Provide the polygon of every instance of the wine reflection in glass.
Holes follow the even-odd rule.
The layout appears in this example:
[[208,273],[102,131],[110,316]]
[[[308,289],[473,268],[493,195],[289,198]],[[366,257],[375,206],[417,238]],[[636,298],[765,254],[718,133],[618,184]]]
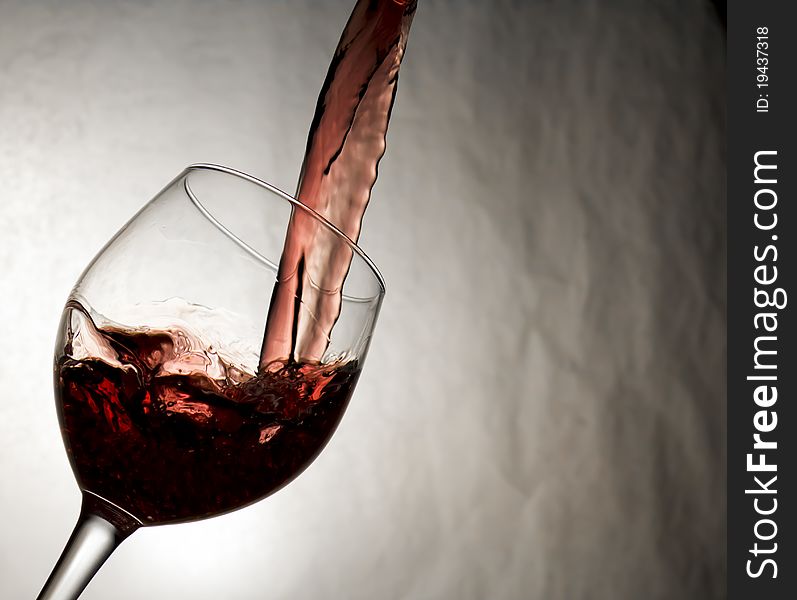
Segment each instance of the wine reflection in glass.
[[[345,235],[307,207],[265,183],[240,172],[212,165],[192,165],[177,177],[114,236],[83,273],[69,296],[57,337],[54,371],[58,413],[66,449],[84,500],[77,526],[39,597],[48,600],[75,600],[113,550],[138,527],[197,520],[228,512],[264,498],[294,478],[317,456],[336,428],[361,371],[384,292],[384,282],[372,261]],[[340,294],[339,313],[330,332],[327,324],[313,334],[326,340],[324,355],[306,358],[294,343],[288,356],[265,363],[260,361],[266,319],[289,223],[299,219],[304,242],[350,258],[350,267]],[[291,310],[305,331],[315,322],[312,312],[301,300],[301,285]],[[280,273],[280,280],[302,274]]]

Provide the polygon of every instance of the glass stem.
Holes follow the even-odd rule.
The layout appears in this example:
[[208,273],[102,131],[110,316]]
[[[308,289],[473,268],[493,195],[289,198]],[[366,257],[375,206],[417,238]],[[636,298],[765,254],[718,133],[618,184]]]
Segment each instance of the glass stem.
[[36,600],[76,600],[113,551],[134,531],[141,525],[140,521],[125,511],[89,492],[84,492],[82,509],[76,526],[62,554]]

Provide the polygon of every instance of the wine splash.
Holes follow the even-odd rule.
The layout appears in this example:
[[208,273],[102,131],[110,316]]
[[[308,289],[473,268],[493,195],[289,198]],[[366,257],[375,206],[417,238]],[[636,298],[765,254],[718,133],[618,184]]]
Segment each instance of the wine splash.
[[[296,198],[323,216],[354,241],[358,239],[362,220],[377,174],[378,164],[385,151],[388,124],[397,88],[398,74],[418,0],[358,0],[340,39],[319,97],[309,135]],[[350,248],[318,235],[318,223],[307,215],[295,210],[289,225],[277,279],[271,301],[260,359],[261,370],[274,361],[320,361],[327,347],[330,332],[339,315],[343,283],[353,255]]]
[[85,308],[73,301],[65,309],[62,352],[56,357],[55,376],[61,425],[67,451],[81,488],[112,502],[148,525],[197,519],[232,510],[263,498],[294,478],[315,458],[333,433],[346,406],[360,371],[357,362],[322,365],[272,363],[269,368],[255,375],[221,357],[208,341],[175,327],[159,331],[146,328],[98,327]]

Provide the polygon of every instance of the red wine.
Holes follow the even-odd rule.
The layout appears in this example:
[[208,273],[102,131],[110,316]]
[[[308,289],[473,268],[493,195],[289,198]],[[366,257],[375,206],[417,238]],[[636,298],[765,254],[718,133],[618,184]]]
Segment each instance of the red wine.
[[66,309],[62,352],[57,356],[55,372],[60,421],[69,457],[81,488],[96,494],[134,515],[145,524],[176,522],[205,517],[238,508],[270,494],[301,472],[317,455],[336,428],[359,374],[357,362],[333,365],[273,363],[254,376],[220,358],[216,350],[203,346],[196,336],[175,327],[162,331],[116,327],[97,327],[85,308],[72,301]]
[[[416,0],[358,0],[340,39],[320,94],[310,130],[296,197],[323,216],[354,241],[358,239],[362,220],[377,174],[378,163],[385,151],[388,124],[397,88],[398,75],[416,5]],[[261,358],[261,366],[278,359],[319,360],[327,348],[329,334],[339,314],[342,286],[352,259],[351,249],[330,236],[318,235],[318,225],[297,210],[290,223],[269,311]]]

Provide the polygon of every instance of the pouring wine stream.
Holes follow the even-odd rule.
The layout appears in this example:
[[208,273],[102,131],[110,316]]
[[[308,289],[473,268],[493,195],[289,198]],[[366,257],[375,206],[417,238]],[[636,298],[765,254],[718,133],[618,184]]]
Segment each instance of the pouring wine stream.
[[[378,164],[385,151],[388,124],[397,89],[398,75],[416,5],[416,0],[358,0],[342,34],[320,94],[310,130],[296,197],[336,226],[354,242],[358,239],[362,220],[377,176]],[[313,239],[314,226],[303,214],[296,214],[291,220],[270,305],[260,362],[261,370],[274,360],[318,361],[323,357],[331,331],[339,315],[342,288],[351,260],[350,249],[339,246],[332,248],[321,239]]]

